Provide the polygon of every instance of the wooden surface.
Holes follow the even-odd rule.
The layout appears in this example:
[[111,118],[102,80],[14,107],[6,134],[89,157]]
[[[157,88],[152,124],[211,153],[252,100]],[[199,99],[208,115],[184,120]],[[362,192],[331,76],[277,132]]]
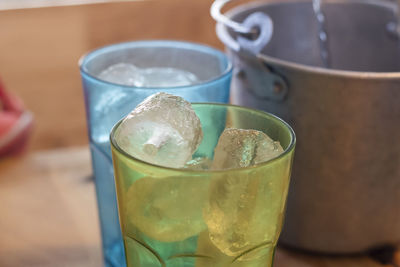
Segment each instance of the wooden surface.
[[[0,161],[0,266],[5,267],[64,267],[71,266],[94,267],[101,266],[100,241],[95,199],[94,184],[90,178],[91,174],[89,150],[85,147],[34,152],[18,158],[4,159]],[[274,267],[379,267],[396,265],[381,265],[366,256],[358,257],[320,257],[279,249]]]

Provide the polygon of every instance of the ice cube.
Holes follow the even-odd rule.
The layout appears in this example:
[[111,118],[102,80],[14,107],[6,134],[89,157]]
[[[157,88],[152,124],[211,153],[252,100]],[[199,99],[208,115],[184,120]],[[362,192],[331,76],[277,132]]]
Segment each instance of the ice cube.
[[128,153],[144,161],[163,166],[175,168],[180,168],[184,167],[185,163],[191,159],[193,154],[201,142],[203,135],[200,121],[189,103],[182,98],[161,92],[153,95],[147,98],[141,103],[126,117],[118,128],[115,135],[118,145]]
[[129,221],[137,227],[142,232],[153,239],[164,242],[175,242],[184,240],[199,233],[206,228],[202,215],[202,211],[206,202],[209,183],[209,179],[197,176],[186,177],[182,176],[161,178],[144,177],[134,182],[129,189],[127,193],[127,199],[126,212]]
[[198,79],[196,75],[188,71],[167,67],[168,68],[156,67],[151,68],[145,68],[140,71],[144,79],[143,86],[146,87],[170,87],[187,86],[198,82]]
[[185,168],[192,170],[208,170],[211,168],[212,162],[209,158],[205,157],[197,157],[189,161],[185,164]]
[[214,158],[212,166],[213,169],[224,169],[248,167],[259,163],[264,162],[276,157],[281,154],[283,150],[279,142],[274,141],[263,132],[255,130],[251,130],[230,128],[226,128],[221,135],[215,149]]
[[265,169],[258,171],[254,171],[250,173],[238,173],[234,172],[227,174],[215,175],[210,182],[209,202],[204,211],[203,217],[208,227],[210,240],[223,254],[237,258],[238,261],[246,261],[264,257],[271,251],[271,247],[275,246],[277,238],[279,234],[283,216],[283,202],[282,197],[285,197],[283,185],[286,181],[273,173],[270,176]]
[[[214,174],[210,184],[209,202],[204,211],[204,219],[208,227],[210,241],[224,254],[234,258],[239,261],[245,261],[258,259],[262,257],[267,257],[276,241],[283,213],[282,204],[282,199],[285,195],[283,173],[288,170],[283,169],[279,165],[267,166],[260,169],[249,169],[248,171]],[[283,150],[279,143],[274,141],[261,131],[227,128],[221,135],[215,150],[214,159],[212,169],[224,169],[248,167],[271,159],[281,154]]]
[[108,67],[99,74],[97,78],[110,82],[129,86],[142,87],[151,87],[155,88],[164,87],[173,87],[186,86],[197,83],[198,79],[196,75],[188,71],[170,67],[160,67],[140,68],[132,64],[126,63],[118,63]]
[[108,68],[102,71],[97,77],[101,79],[110,82],[123,85],[139,87],[143,87],[145,79],[139,68],[131,64],[125,63],[118,63],[108,67]]

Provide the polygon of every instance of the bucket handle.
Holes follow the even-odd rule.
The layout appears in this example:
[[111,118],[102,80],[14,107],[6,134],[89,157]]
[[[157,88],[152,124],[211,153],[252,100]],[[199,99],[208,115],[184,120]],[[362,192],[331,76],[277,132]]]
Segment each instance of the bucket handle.
[[248,27],[239,23],[234,21],[222,14],[221,10],[225,4],[233,0],[215,0],[212,5],[211,8],[211,15],[217,22],[221,23],[234,30],[235,32],[245,34],[249,34],[253,33],[254,29]]
[[[212,5],[210,12],[212,17],[218,22],[216,30],[218,35],[220,36],[225,45],[237,52],[242,49],[246,49],[253,54],[257,55],[268,43],[272,37],[273,29],[273,24],[270,17],[262,12],[255,12],[250,15],[241,23],[232,20],[228,17],[222,14],[221,9],[228,3],[235,0],[215,0]],[[238,34],[237,41],[232,38],[223,28],[224,26],[228,27]]]
[[[259,99],[271,100],[276,102],[280,102],[285,100],[287,96],[289,87],[284,77],[278,73],[258,56],[262,50],[268,43],[272,37],[273,29],[273,24],[271,18],[263,12],[256,12],[251,14],[241,23],[236,22],[221,13],[222,6],[234,0],[215,0],[211,7],[211,16],[217,21],[216,30],[217,34],[223,43],[230,49],[234,51],[241,57],[247,58],[248,66],[238,66],[235,74],[239,79],[248,84],[247,88],[249,89],[250,93]],[[232,29],[237,35],[237,40],[233,39],[227,28]]]

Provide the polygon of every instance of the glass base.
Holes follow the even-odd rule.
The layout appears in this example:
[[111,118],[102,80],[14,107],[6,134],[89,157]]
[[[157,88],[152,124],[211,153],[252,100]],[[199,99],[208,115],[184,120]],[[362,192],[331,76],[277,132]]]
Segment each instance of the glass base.
[[104,251],[104,255],[105,267],[124,267],[126,266],[125,259],[123,244],[118,243],[114,243],[114,244]]

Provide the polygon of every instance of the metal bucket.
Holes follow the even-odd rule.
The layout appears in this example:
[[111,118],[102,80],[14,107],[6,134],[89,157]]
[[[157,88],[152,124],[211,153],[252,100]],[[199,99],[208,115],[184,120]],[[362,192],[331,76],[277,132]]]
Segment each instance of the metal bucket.
[[220,13],[220,9],[228,0],[217,0],[212,7],[212,16],[218,20],[217,33],[226,46],[235,68],[230,101],[236,104],[262,109],[277,115],[290,123],[296,132],[298,142],[287,209],[286,222],[280,241],[284,244],[302,249],[325,253],[356,253],[383,245],[400,243],[400,41],[389,34],[386,29],[388,23],[394,20],[394,6],[381,1],[325,1],[322,7],[325,16],[325,29],[328,34],[329,58],[330,68],[325,68],[321,49],[320,28],[313,10],[312,2],[291,2],[244,4],[230,11],[226,17]]

